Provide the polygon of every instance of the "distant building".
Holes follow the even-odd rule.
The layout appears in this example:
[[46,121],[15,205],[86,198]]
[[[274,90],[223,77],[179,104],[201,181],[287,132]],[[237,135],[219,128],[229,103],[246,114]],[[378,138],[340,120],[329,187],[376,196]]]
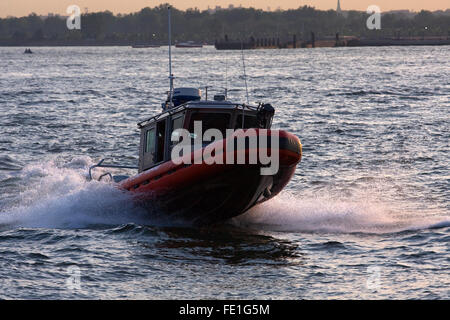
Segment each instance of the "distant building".
[[339,15],[345,17],[346,19],[348,15],[348,11],[346,11],[342,10],[340,0],[338,0],[337,5],[336,13]]

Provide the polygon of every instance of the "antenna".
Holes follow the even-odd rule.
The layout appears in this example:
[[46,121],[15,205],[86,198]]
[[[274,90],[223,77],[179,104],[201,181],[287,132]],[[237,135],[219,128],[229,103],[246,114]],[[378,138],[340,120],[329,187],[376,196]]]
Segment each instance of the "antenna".
[[[244,68],[244,74],[245,88],[245,92],[247,96],[247,104],[249,104],[248,99],[248,95],[247,78],[247,74],[245,71],[245,66],[244,49],[244,45],[241,39],[241,49],[242,61],[242,65]],[[244,129],[244,121],[245,115],[244,111],[245,107],[246,106],[242,105],[242,129]]]
[[[228,90],[228,56],[226,51],[225,53],[225,100],[227,100]],[[225,39],[225,31],[224,24],[222,24],[222,35]]]
[[225,99],[227,99],[228,89],[228,57],[226,52],[225,54]]
[[[249,99],[247,81],[245,65],[245,61],[243,45],[243,41],[241,39],[241,49],[242,61],[243,65],[244,79],[245,83],[246,91],[247,104],[249,104]],[[244,120],[245,116],[244,112],[245,106],[243,106],[242,113],[242,129],[244,129]]]
[[170,82],[169,101],[169,107],[172,107],[173,101],[173,81],[174,77],[172,73],[172,66],[171,47],[172,43],[171,36],[171,6],[168,6],[168,28],[169,48],[169,78]]
[[246,75],[245,60],[243,47],[243,43],[241,39],[241,49],[242,61],[243,65],[244,79],[245,83],[246,91],[247,104],[249,104],[249,97],[248,92],[247,79]]

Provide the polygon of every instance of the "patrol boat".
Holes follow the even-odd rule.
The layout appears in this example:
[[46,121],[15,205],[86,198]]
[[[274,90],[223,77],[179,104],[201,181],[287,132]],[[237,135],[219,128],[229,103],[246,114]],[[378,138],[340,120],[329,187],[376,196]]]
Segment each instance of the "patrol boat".
[[169,44],[169,54],[170,88],[167,100],[162,105],[162,112],[138,123],[140,131],[139,163],[137,167],[104,164],[103,160],[89,169],[89,176],[92,180],[92,170],[96,167],[137,169],[138,173],[134,177],[116,176],[106,172],[97,179],[101,180],[108,176],[125,192],[131,193],[136,202],[145,207],[153,214],[157,213],[170,220],[180,220],[196,225],[209,225],[222,223],[229,219],[237,216],[279,194],[291,179],[302,156],[302,146],[300,141],[295,135],[282,130],[270,130],[275,110],[271,105],[262,103],[254,106],[242,103],[235,103],[228,100],[227,93],[215,95],[213,99],[208,100],[207,90],[204,100],[198,88],[174,88]]

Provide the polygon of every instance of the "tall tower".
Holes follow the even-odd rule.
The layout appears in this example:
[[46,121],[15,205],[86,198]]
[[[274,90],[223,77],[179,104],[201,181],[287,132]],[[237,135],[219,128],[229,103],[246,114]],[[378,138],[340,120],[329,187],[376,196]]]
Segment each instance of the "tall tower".
[[342,13],[340,2],[340,0],[338,0],[336,12],[339,14]]

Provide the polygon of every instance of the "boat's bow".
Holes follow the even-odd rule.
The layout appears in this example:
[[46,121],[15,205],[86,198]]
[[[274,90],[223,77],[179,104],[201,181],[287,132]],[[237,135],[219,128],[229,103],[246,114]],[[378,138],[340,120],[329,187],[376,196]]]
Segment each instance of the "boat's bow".
[[121,187],[133,193],[137,199],[145,205],[157,206],[166,215],[179,217],[197,224],[206,224],[217,223],[241,214],[257,204],[276,196],[286,185],[291,179],[302,156],[302,149],[300,141],[295,135],[284,131],[274,130],[249,129],[236,131],[234,135],[223,140],[214,142],[190,153],[189,157],[177,158],[145,171],[120,183]]

